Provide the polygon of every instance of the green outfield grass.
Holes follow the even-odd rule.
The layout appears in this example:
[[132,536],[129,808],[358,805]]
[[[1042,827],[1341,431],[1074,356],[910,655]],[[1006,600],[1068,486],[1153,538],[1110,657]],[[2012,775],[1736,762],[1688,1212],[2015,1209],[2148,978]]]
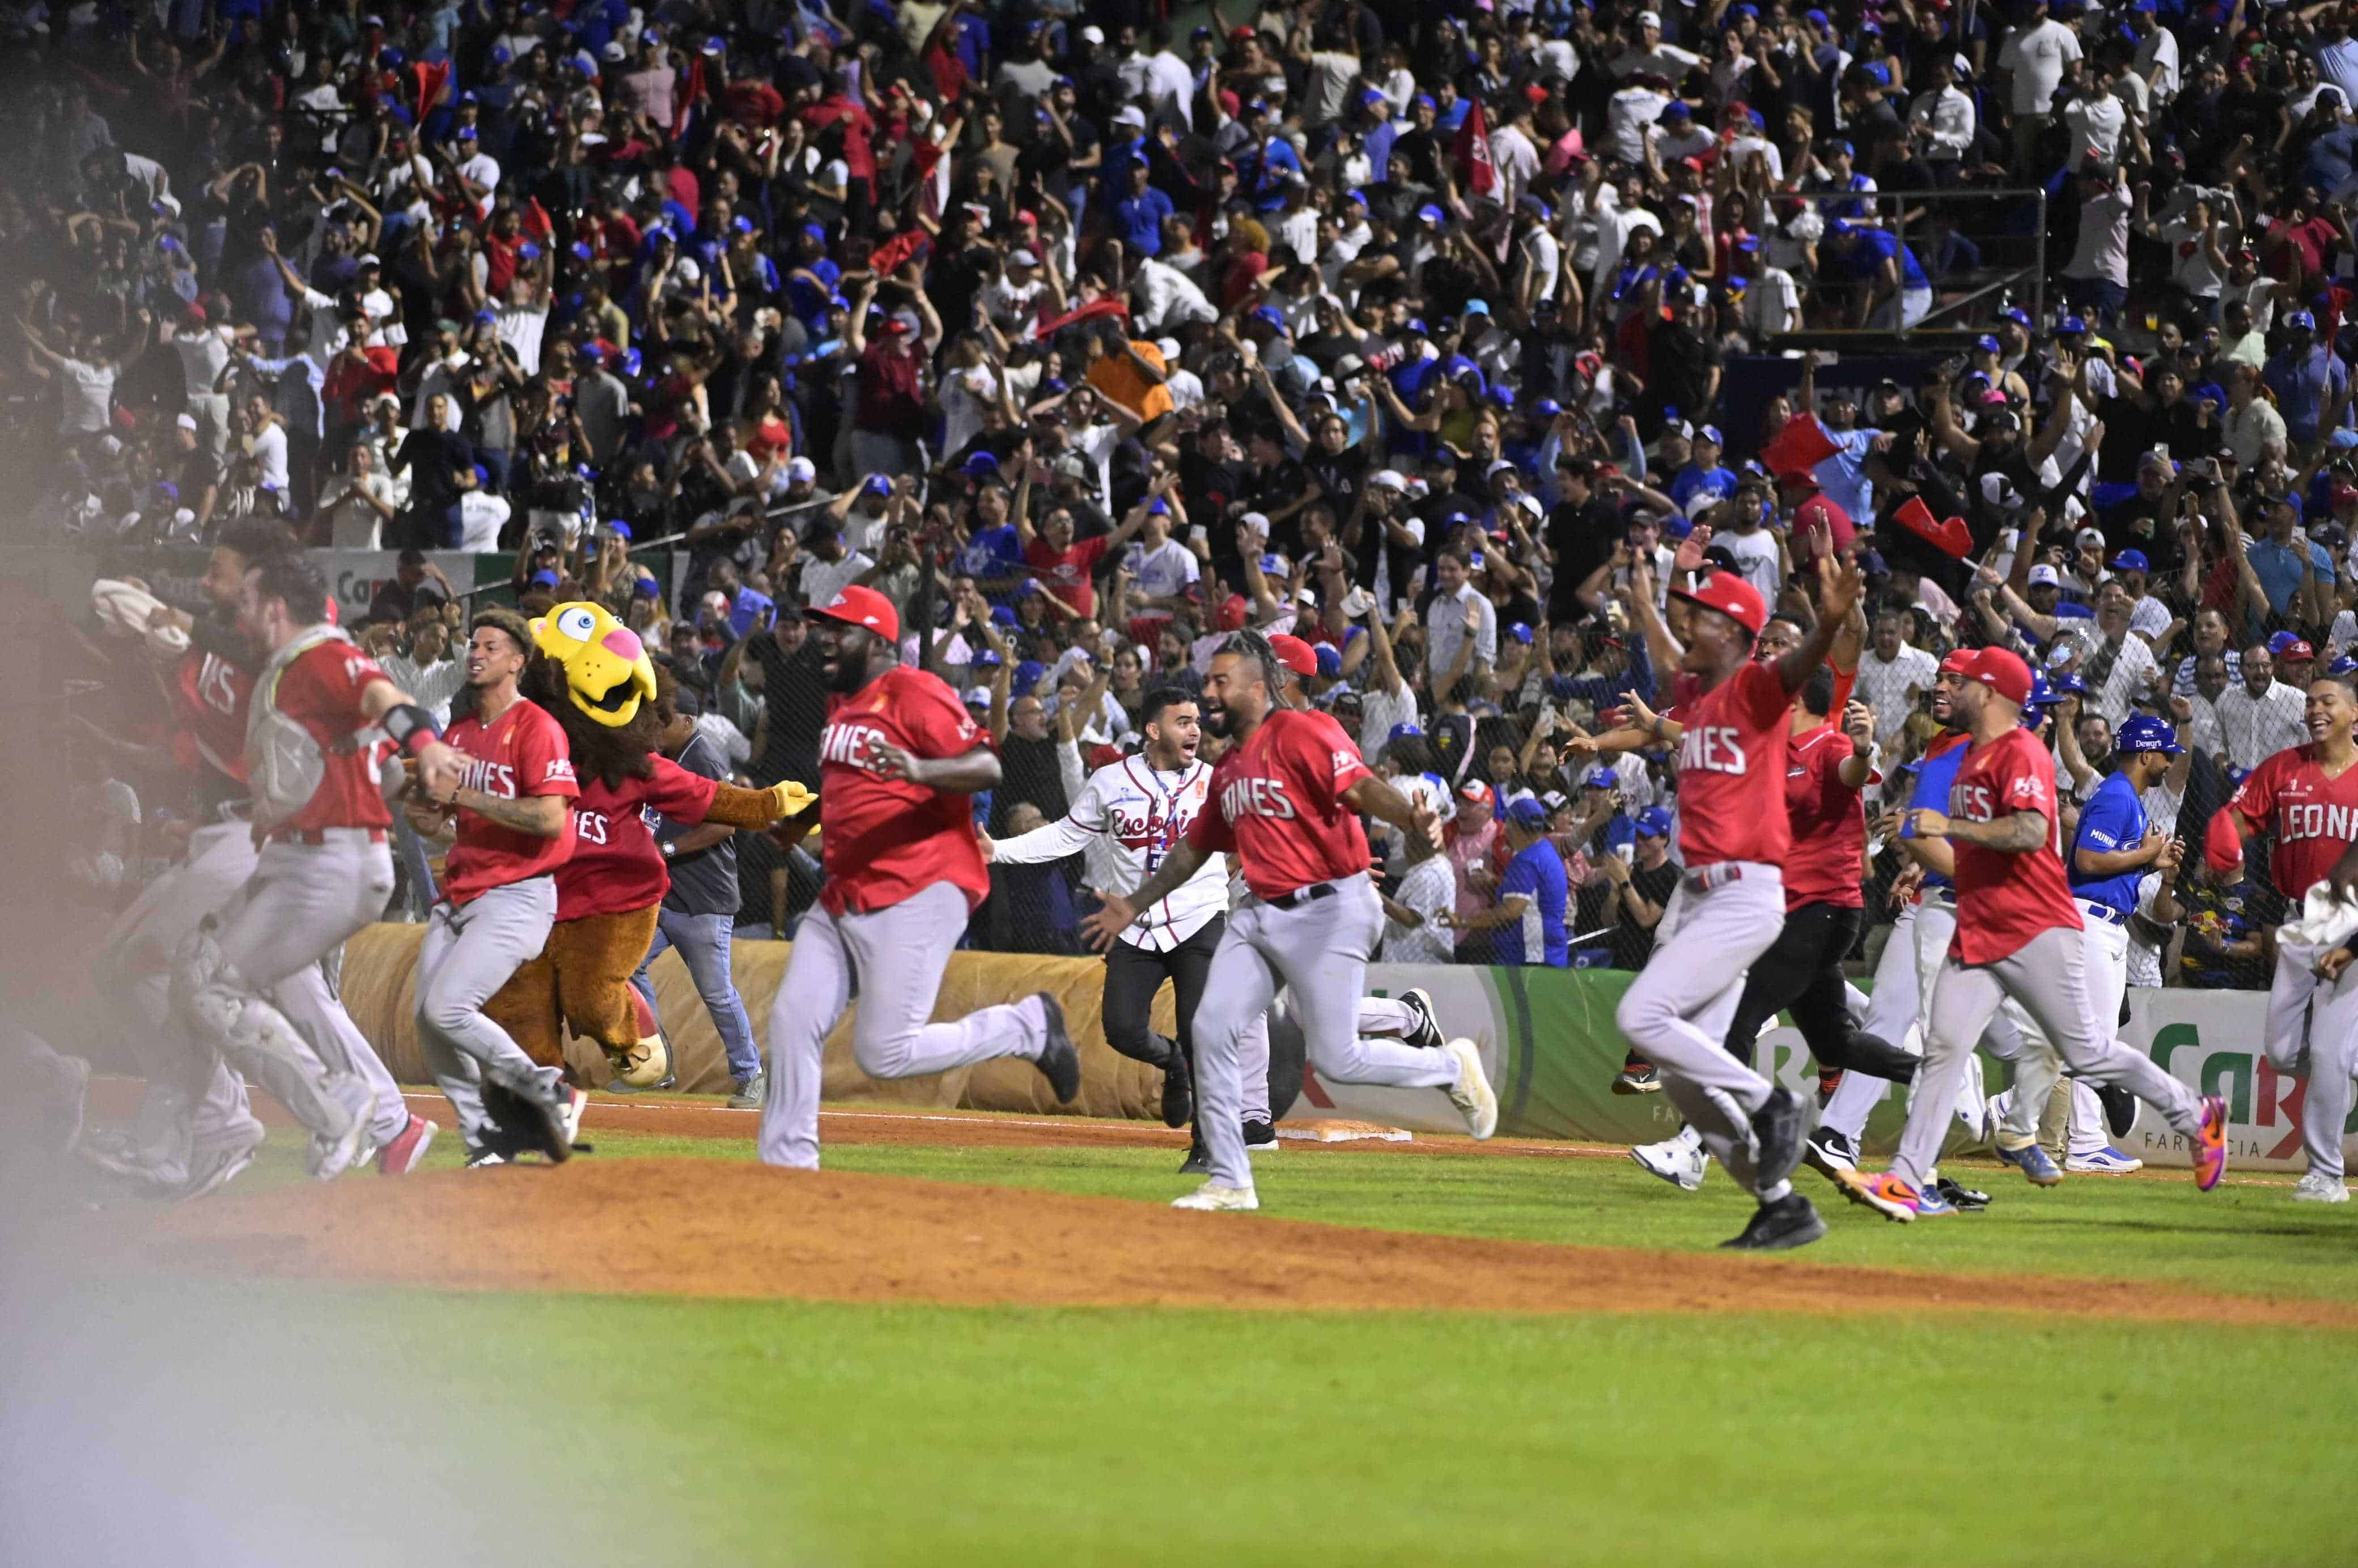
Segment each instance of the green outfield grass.
[[[339,1562],[380,1561],[357,1541],[386,1530],[425,1562],[527,1561],[506,1551],[450,1552],[502,1518],[556,1517],[545,1562],[732,1563],[1793,1563],[2052,1564],[2075,1562],[2304,1565],[2346,1563],[2358,1513],[2338,1434],[2358,1393],[2347,1336],[2147,1325],[2059,1328],[2023,1319],[1820,1323],[1785,1316],[1667,1319],[892,1308],[229,1285],[176,1293],[167,1330],[113,1300],[74,1318],[87,1347],[114,1368],[145,1362],[144,1338],[202,1344],[214,1377],[240,1379],[230,1454],[200,1456],[210,1496],[301,1492],[322,1463],[347,1478],[305,1504],[349,1542]],[[297,1460],[238,1474],[236,1444],[258,1420]],[[135,1507],[139,1482],[109,1476],[108,1498]],[[322,1362],[337,1369],[323,1386],[294,1373]]]
[[[339,1534],[339,1563],[438,1561],[851,1564],[1236,1563],[1721,1564],[2130,1563],[2344,1564],[2358,1525],[2342,1433],[2358,1400],[2358,1334],[1979,1317],[1596,1316],[994,1309],[483,1293],[284,1284],[193,1284],[156,1303],[112,1292],[58,1314],[67,1345],[41,1360],[49,1379],[115,1379],[130,1427],[160,1388],[237,1412],[196,1481],[209,1498],[244,1487],[325,1490],[301,1525]],[[2076,1180],[2042,1194],[1989,1170],[1995,1211],[1902,1229],[1845,1208],[1810,1261],[2133,1277],[2242,1292],[2358,1297],[2358,1214],[2290,1206],[2285,1186],[2232,1188],[2201,1199],[2186,1181]],[[1700,1249],[1736,1229],[1746,1209],[1723,1179],[1687,1197],[1617,1161],[1288,1151],[1264,1169],[1264,1201],[1286,1217],[1560,1242]],[[1163,1150],[953,1150],[838,1143],[830,1167],[1164,1201],[1187,1187]],[[750,1158],[745,1143],[596,1132],[598,1161],[648,1154]],[[290,1140],[277,1139],[248,1181],[296,1180]],[[138,1519],[139,1465],[103,1494],[120,1519]],[[382,1474],[364,1502],[341,1497],[335,1476]]]

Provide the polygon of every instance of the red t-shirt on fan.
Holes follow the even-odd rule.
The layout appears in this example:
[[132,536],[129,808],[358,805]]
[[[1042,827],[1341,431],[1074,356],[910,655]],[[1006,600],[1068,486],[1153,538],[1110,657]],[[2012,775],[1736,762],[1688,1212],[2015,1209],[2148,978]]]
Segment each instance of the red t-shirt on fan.
[[577,838],[572,854],[556,871],[558,921],[573,921],[599,914],[644,909],[662,901],[670,887],[667,866],[653,837],[648,811],[685,823],[701,822],[718,792],[718,781],[691,773],[665,758],[655,757],[654,773],[646,779],[626,778],[612,789],[596,776],[579,781],[579,793],[571,814]]
[[1243,744],[1230,747],[1215,767],[1209,784],[1209,806],[1198,814],[1188,831],[1188,843],[1203,852],[1238,851],[1249,889],[1262,899],[1272,899],[1303,887],[1366,872],[1371,860],[1368,844],[1356,812],[1341,798],[1345,791],[1370,773],[1353,741],[1332,717],[1321,711],[1272,711]]
[[2270,858],[2271,881],[2281,893],[2297,903],[2312,885],[2325,879],[2358,833],[2358,766],[2335,778],[2328,777],[2318,760],[2318,745],[2309,743],[2276,752],[2264,760],[2242,784],[2230,805],[2257,827],[2275,826],[2276,840]]
[[[579,795],[567,737],[556,719],[533,701],[519,698],[488,725],[472,716],[452,725],[443,739],[469,759],[460,786],[505,800],[546,795],[572,798]],[[577,834],[570,810],[557,837],[546,839],[502,827],[462,806],[456,816],[456,841],[446,859],[443,896],[454,905],[466,903],[491,889],[554,871],[573,851]]]
[[922,759],[958,758],[990,742],[949,687],[929,673],[898,665],[853,695],[830,697],[828,720],[820,739],[825,881],[818,901],[830,914],[870,912],[903,902],[936,882],[947,881],[966,892],[970,910],[988,895],[989,881],[975,835],[969,797],[875,773],[871,759],[879,743],[892,745]]
[[1784,865],[1783,881],[1788,912],[1811,903],[1862,909],[1861,873],[1866,819],[1859,792],[1842,783],[1839,771],[1854,753],[1850,736],[1830,724],[1789,741],[1785,789],[1791,843]]
[[1990,964],[2009,956],[2049,928],[2083,929],[2083,921],[2070,892],[2061,854],[2061,834],[2052,759],[2032,732],[2014,726],[1995,741],[1973,743],[1952,784],[1947,816],[1955,820],[1986,823],[2020,812],[2039,812],[2048,820],[2047,843],[2028,851],[2005,852],[1952,839],[1959,915],[1950,953],[1966,964]]
[[1681,860],[1692,870],[1727,860],[1782,865],[1790,844],[1783,777],[1791,697],[1773,666],[1748,661],[1709,692],[1679,703],[1679,719],[1683,725],[1677,762]]
[[373,682],[389,679],[368,654],[349,642],[335,640],[319,643],[296,656],[277,676],[274,704],[282,714],[299,722],[323,750],[324,775],[308,801],[279,827],[283,830],[388,827],[392,819],[378,779],[375,747],[354,747],[353,737],[373,727],[361,708],[361,693]]

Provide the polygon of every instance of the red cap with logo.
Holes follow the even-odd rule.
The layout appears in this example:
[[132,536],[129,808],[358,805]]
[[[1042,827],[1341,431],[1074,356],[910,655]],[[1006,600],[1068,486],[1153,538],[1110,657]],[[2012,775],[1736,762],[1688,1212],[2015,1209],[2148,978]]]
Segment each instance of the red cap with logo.
[[1973,675],[1977,650],[1969,648],[1958,648],[1947,654],[1941,662],[1937,673],[1969,676]]
[[890,600],[875,589],[860,586],[844,587],[828,604],[809,610],[806,614],[867,629],[888,641],[898,642],[899,634],[898,614]]
[[2032,679],[2030,669],[2020,657],[2004,648],[1989,646],[1974,655],[1971,667],[1963,672],[1971,678],[1981,682],[1999,695],[2018,705],[2026,701],[2031,692]]
[[1725,615],[1757,637],[1767,619],[1767,608],[1759,591],[1736,572],[1721,570],[1713,572],[1707,580],[1691,589],[1673,589],[1672,594]]
[[1306,642],[1292,635],[1281,633],[1268,639],[1281,664],[1294,674],[1306,678],[1314,675],[1317,667],[1315,653]]

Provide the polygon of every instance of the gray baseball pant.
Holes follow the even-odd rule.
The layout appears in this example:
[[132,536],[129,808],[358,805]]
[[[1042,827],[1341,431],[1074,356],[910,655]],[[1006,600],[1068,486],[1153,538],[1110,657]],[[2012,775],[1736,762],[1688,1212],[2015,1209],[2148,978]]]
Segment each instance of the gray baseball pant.
[[2298,1071],[2306,1054],[2306,1083],[2302,1103],[2302,1139],[2308,1172],[2340,1178],[2345,1176],[2344,1131],[2353,1103],[2353,1074],[2358,1074],[2358,965],[2329,987],[2315,975],[2316,947],[2290,943],[2280,945],[2270,994],[2265,1045],[2270,1062],[2287,1073]]
[[483,1006],[520,968],[543,951],[555,919],[557,897],[553,877],[544,874],[493,888],[463,904],[437,903],[428,922],[416,965],[415,1015],[424,1053],[438,1087],[453,1106],[462,1138],[471,1149],[482,1146],[489,1124],[481,1095],[485,1078],[526,1095],[561,1076],[557,1068],[541,1069],[502,1027],[483,1012]]
[[257,857],[247,825],[239,821],[200,827],[190,838],[187,858],[151,882],[116,922],[101,950],[97,968],[100,992],[117,1005],[114,1022],[141,1066],[146,1084],[130,1137],[142,1160],[167,1184],[186,1178],[193,1152],[253,1145],[264,1137],[263,1125],[252,1115],[244,1082],[219,1054],[197,1043],[172,1008],[169,987],[176,952],[207,915],[225,905],[253,873]]
[[[392,862],[383,838],[357,828],[326,829],[318,844],[277,840],[262,846],[253,876],[220,914],[210,935],[201,930],[183,944],[173,980],[173,1000],[197,1038],[258,1079],[316,1136],[340,1138],[357,1117],[372,1116],[375,1094],[351,1047],[373,1064],[373,1053],[354,1029],[348,1039],[323,1024],[327,1011],[342,1011],[326,991],[318,966],[352,935],[381,915],[393,886]],[[277,988],[308,974],[290,989],[315,1026],[308,1041],[271,999]],[[380,1063],[373,1075],[390,1082]]]
[[1711,869],[1728,880],[1700,889],[1692,872],[1675,887],[1658,928],[1656,949],[1617,1005],[1617,1023],[1628,1044],[1661,1072],[1665,1092],[1711,1154],[1747,1190],[1755,1188],[1756,1150],[1749,1121],[1773,1092],[1768,1080],[1725,1050],[1725,1040],[1739,1004],[1750,965],[1772,946],[1784,924],[1784,899],[1779,868],[1750,862]]
[[[1929,1005],[1956,925],[1954,904],[1931,898],[1901,914],[1878,961],[1866,1031],[1877,1033],[1877,1024],[1897,1031],[1878,1037],[1898,1041],[1914,1033],[1920,1055],[1929,1033]],[[2017,1084],[2029,1084],[2034,1094],[2048,1092],[2061,1074],[2061,1064],[2011,997],[1992,1018],[1980,1041],[1981,1048],[1998,1059],[2015,1064]],[[1887,1097],[1893,1086],[1861,1074],[1846,1073],[1821,1116],[1821,1125],[1859,1139],[1874,1108]],[[1954,1107],[1958,1119],[1978,1139],[1985,1122],[1980,1062],[1971,1054]],[[2036,1140],[2039,1112],[2010,1111],[1999,1133],[2010,1149]],[[1920,1075],[1912,1092],[1923,1092]]]
[[810,1170],[819,1168],[818,1117],[825,1038],[858,996],[853,1043],[856,1062],[870,1076],[891,1079],[916,1076],[1009,1056],[1037,1060],[1047,1041],[1045,1010],[1037,996],[983,1008],[955,1021],[929,1022],[945,968],[969,920],[965,891],[946,881],[930,884],[907,900],[875,911],[834,914],[815,906],[801,919],[768,1022],[772,1080],[762,1115],[758,1153],[764,1163]]
[[1245,1041],[1257,1023],[1262,1028],[1260,1079],[1267,1077],[1265,1016],[1282,984],[1291,989],[1291,1007],[1302,1028],[1308,1062],[1321,1076],[1338,1083],[1449,1089],[1456,1084],[1457,1067],[1450,1056],[1387,1039],[1364,1039],[1358,1030],[1365,969],[1382,929],[1381,903],[1365,872],[1333,881],[1334,894],[1282,908],[1251,898],[1232,913],[1213,959],[1206,992],[1195,1017],[1197,1120],[1208,1153],[1211,1183],[1249,1188],[1254,1183],[1242,1138]]
[[[1964,1076],[1966,1056],[2006,998],[2019,1001],[2070,1071],[2099,1082],[2118,1085],[2161,1111],[2175,1130],[2190,1138],[2201,1131],[2201,1098],[2145,1055],[2117,1042],[2115,1019],[2096,1016],[2084,932],[2060,926],[2048,929],[2006,957],[1984,966],[1946,959],[1933,994],[1926,1060],[1891,1171],[1912,1186],[1926,1184],[1938,1160],[1948,1114]],[[2053,1084],[2026,1091],[2018,1076],[2017,1102],[2027,1101],[2034,1126]]]

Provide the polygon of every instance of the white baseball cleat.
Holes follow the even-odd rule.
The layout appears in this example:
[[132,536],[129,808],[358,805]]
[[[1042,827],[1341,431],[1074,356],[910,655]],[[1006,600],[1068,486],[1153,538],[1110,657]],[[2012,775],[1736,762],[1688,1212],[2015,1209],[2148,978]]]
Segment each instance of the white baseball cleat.
[[1238,1187],[1207,1182],[1194,1192],[1173,1201],[1172,1206],[1180,1209],[1216,1211],[1252,1211],[1258,1208],[1257,1194],[1253,1186]]
[[2342,1204],[2350,1201],[2349,1192],[2342,1180],[2321,1173],[2310,1172],[2299,1179],[2290,1195],[2294,1201],[2327,1204]]
[[1710,1157],[1698,1140],[1684,1132],[1657,1144],[1630,1147],[1628,1156],[1644,1171],[1689,1193],[1698,1190],[1704,1181]]
[[356,1115],[347,1131],[340,1137],[332,1139],[325,1135],[314,1135],[310,1143],[308,1164],[311,1176],[321,1182],[333,1181],[362,1161],[364,1149],[373,1149],[364,1119]]
[[567,1098],[565,1103],[561,1108],[566,1142],[569,1145],[577,1141],[579,1129],[589,1098],[586,1092],[568,1084],[559,1084],[557,1092]]
[[2141,1170],[2145,1162],[2140,1159],[2127,1155],[2115,1147],[2108,1145],[2090,1153],[2068,1156],[2064,1162],[2064,1170],[2073,1173],[2125,1174]]
[[1485,1073],[1477,1046],[1473,1041],[1463,1037],[1450,1041],[1443,1051],[1459,1064],[1458,1081],[1446,1091],[1452,1102],[1465,1118],[1471,1136],[1476,1140],[1488,1140],[1496,1131],[1499,1109],[1497,1097]]

